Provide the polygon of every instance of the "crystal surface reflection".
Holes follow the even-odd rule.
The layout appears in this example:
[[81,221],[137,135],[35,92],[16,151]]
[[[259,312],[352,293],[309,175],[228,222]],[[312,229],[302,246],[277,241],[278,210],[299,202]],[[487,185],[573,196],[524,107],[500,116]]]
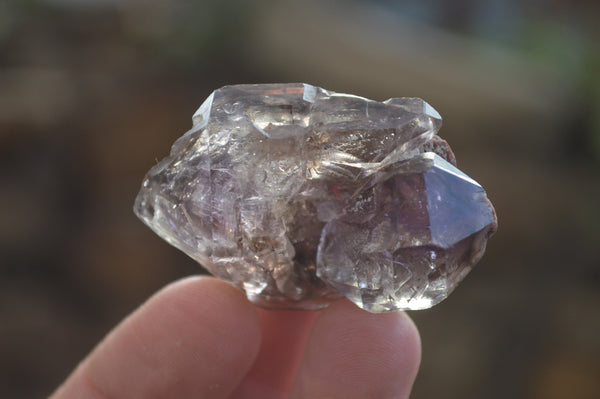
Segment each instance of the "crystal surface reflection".
[[417,98],[394,98],[380,103],[356,96],[331,92],[306,84],[230,85],[213,92],[193,116],[194,127],[175,142],[169,155],[148,172],[134,206],[135,213],[161,237],[193,258],[211,273],[239,287],[257,305],[274,308],[318,309],[343,296],[371,312],[428,308],[446,298],[482,256],[487,240],[497,228],[495,211],[481,186],[455,167],[455,158],[447,143],[436,135],[441,125],[441,117],[429,104]]

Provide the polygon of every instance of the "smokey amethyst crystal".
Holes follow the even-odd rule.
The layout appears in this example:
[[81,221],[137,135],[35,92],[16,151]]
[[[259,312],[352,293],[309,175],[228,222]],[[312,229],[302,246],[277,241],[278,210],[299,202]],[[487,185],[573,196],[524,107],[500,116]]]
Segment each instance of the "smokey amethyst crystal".
[[455,167],[455,158],[447,143],[436,135],[442,119],[430,105],[418,98],[394,98],[380,103],[352,95],[336,93],[306,84],[229,85],[213,92],[193,116],[193,128],[175,142],[169,155],[147,173],[135,203],[134,212],[156,233],[203,265],[208,271],[242,289],[256,305],[273,308],[318,309],[343,296],[371,312],[429,308],[448,296],[482,256],[488,239],[498,227],[494,210],[481,186]]

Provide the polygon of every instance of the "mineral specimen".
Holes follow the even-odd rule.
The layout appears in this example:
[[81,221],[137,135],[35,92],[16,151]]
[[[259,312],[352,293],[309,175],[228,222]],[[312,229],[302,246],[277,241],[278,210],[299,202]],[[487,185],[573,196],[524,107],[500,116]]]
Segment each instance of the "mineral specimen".
[[256,305],[273,308],[320,309],[343,295],[369,312],[428,308],[448,296],[482,256],[488,238],[496,231],[496,214],[482,187],[455,167],[455,158],[447,143],[436,135],[441,125],[441,117],[428,103],[416,98],[394,98],[380,103],[352,95],[336,93],[305,84],[229,85],[213,92],[193,116],[193,128],[175,142],[169,155],[147,173],[135,203],[135,213],[161,237],[193,258],[213,274],[241,288]]

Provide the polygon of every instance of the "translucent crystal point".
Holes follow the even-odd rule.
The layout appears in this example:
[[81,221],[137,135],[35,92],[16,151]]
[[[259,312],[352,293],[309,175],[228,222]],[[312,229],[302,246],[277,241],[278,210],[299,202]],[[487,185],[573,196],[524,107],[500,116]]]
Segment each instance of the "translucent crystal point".
[[343,296],[372,312],[430,307],[445,298],[482,256],[487,240],[496,229],[496,215],[482,187],[455,167],[454,155],[445,141],[436,136],[442,118],[429,104],[417,98],[394,98],[381,103],[353,95],[341,94],[304,84],[228,85],[212,93],[193,116],[194,127],[175,142],[169,155],[149,171],[136,200],[134,212],[160,236],[202,264],[208,271],[242,289],[254,303],[264,307],[318,309]]

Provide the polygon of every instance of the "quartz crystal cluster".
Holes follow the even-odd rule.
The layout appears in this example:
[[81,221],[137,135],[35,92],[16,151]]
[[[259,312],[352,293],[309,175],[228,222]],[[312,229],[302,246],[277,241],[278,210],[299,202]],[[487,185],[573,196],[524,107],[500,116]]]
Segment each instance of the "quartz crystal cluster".
[[318,309],[343,296],[370,312],[429,308],[447,297],[483,255],[487,240],[497,229],[495,211],[481,186],[455,167],[455,158],[447,143],[436,135],[442,118],[431,106],[419,98],[393,98],[381,103],[349,94],[340,94],[306,84],[229,85],[213,92],[193,115],[193,127],[173,144],[170,154],[147,173],[135,203],[135,213],[161,237],[199,262],[211,273],[239,287],[257,305],[274,308]]

